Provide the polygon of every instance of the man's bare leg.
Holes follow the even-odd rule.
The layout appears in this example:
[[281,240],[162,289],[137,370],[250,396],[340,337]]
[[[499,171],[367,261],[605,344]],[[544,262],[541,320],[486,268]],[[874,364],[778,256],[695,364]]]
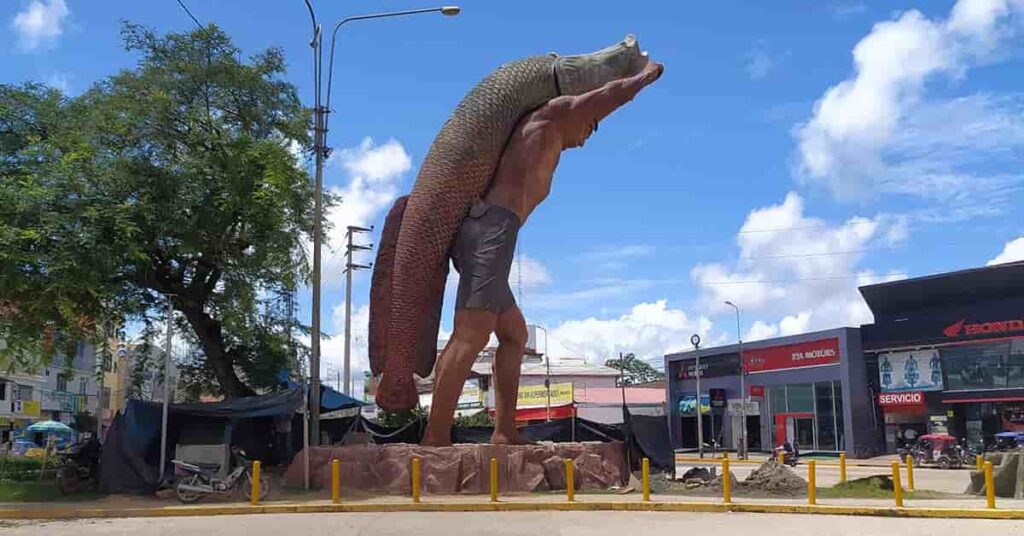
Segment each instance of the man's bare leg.
[[525,444],[529,443],[518,431],[515,426],[515,419],[522,358],[528,336],[526,322],[517,306],[498,314],[495,332],[499,342],[493,365],[495,385],[495,403],[496,419],[494,432],[491,439],[491,444]]
[[428,424],[421,444],[427,446],[451,446],[451,430],[458,399],[476,358],[486,345],[495,327],[497,315],[487,310],[479,309],[459,309],[455,313],[453,334],[439,360],[436,367],[435,382]]

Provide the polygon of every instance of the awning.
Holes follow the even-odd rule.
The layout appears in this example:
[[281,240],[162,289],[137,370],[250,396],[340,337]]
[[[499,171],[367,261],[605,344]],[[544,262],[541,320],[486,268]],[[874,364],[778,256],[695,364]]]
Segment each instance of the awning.
[[1018,396],[1012,396],[1010,397],[987,397],[975,398],[953,399],[943,399],[943,403],[947,404],[968,403],[987,403],[1010,402],[1024,402],[1024,397]]
[[985,390],[967,391],[947,391],[942,393],[942,402],[946,404],[969,403],[978,403],[1019,402],[1024,401],[1024,389],[1020,388],[1012,388],[1010,389]]
[[[544,420],[548,419],[548,408],[545,406],[537,407],[521,408],[517,409],[516,414],[515,421],[520,422]],[[574,413],[574,404],[567,404],[559,406],[552,406],[550,409],[550,419],[564,419],[573,417]],[[492,408],[489,413],[494,414],[494,410]]]

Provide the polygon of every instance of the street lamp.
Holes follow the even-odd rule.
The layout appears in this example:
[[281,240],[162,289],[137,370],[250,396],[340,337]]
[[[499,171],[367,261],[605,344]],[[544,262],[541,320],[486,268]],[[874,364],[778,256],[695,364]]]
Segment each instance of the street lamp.
[[738,350],[740,361],[740,378],[741,400],[741,442],[740,457],[745,459],[747,456],[747,429],[746,416],[747,396],[745,380],[746,370],[745,363],[743,359],[743,350],[741,334],[740,312],[738,307],[730,301],[725,301],[725,304],[735,309],[736,315]]
[[311,432],[313,444],[319,444],[320,379],[321,297],[321,255],[323,204],[323,167],[325,158],[329,156],[330,150],[326,144],[326,138],[330,105],[331,86],[333,81],[333,54],[338,30],[343,24],[353,21],[437,12],[447,16],[457,15],[461,10],[454,6],[412,10],[356,16],[343,19],[336,23],[332,32],[330,61],[328,71],[327,103],[324,107],[322,99],[322,61],[323,35],[310,0],[304,0],[311,19],[313,34],[309,44],[313,50],[314,80],[314,133],[315,179],[313,246],[312,303],[310,375],[311,379],[310,406]]

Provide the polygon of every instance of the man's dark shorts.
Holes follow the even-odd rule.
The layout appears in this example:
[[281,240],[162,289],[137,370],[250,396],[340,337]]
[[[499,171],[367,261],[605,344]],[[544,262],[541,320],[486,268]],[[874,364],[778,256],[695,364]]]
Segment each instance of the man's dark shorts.
[[505,208],[477,200],[462,223],[456,235],[451,252],[455,267],[460,274],[460,281],[455,305],[455,309],[487,309],[497,314],[515,306],[515,300],[508,281],[521,222],[517,214]]

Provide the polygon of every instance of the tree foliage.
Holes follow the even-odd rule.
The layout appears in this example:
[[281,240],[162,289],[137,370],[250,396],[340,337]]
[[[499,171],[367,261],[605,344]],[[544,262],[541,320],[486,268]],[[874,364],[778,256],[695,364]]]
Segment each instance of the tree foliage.
[[139,64],[98,83],[74,99],[41,85],[0,86],[0,339],[7,342],[0,355],[7,365],[22,366],[37,356],[54,356],[58,342],[100,337],[99,326],[133,320],[148,324],[163,316],[168,297],[196,350],[182,372],[208,389],[231,398],[251,394],[256,387],[273,385],[276,375],[291,364],[294,354],[292,313],[281,305],[308,276],[303,246],[312,227],[312,184],[292,149],[308,147],[309,111],[301,106],[294,87],[281,79],[285,57],[274,48],[244,60],[227,35],[213,25],[187,33],[160,35],[128,23],[122,29],[126,50],[139,54]]
[[664,379],[665,375],[647,362],[639,359],[632,352],[624,355],[621,359],[610,359],[605,362],[605,366],[622,371],[621,385],[629,386],[642,384]]

